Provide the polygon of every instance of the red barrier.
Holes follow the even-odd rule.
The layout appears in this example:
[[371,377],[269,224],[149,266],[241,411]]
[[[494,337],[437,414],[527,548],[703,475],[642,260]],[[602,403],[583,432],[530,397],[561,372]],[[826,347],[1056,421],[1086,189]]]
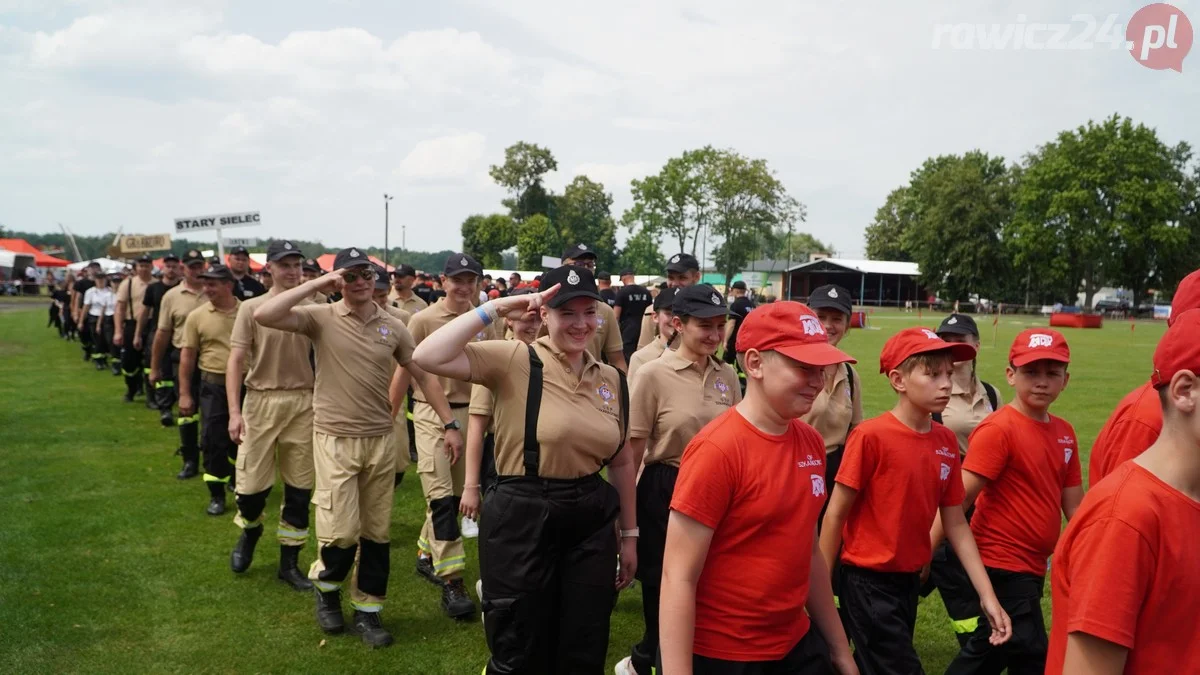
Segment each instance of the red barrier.
[[850,328],[867,328],[867,316],[866,312],[860,311],[851,312],[850,321]]
[[1050,318],[1050,326],[1055,327],[1082,328],[1102,328],[1103,316],[1098,314],[1053,313]]

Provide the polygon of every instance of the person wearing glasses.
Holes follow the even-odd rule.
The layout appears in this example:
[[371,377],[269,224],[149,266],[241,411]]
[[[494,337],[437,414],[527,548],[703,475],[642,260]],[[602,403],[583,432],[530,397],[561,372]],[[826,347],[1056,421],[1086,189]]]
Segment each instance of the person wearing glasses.
[[[414,341],[403,324],[372,301],[376,274],[365,251],[352,247],[336,254],[333,272],[269,298],[253,312],[255,321],[267,327],[306,335],[314,344],[315,372],[313,439],[315,482],[316,530],[320,551],[308,574],[316,589],[316,615],[318,626],[328,634],[340,633],[346,628],[341,605],[341,589],[355,567],[350,594],[354,613],[350,630],[371,647],[387,647],[394,641],[379,617],[386,594],[390,562],[389,531],[394,485],[393,421],[388,393],[396,363],[409,370],[442,420],[454,420],[437,380],[411,363]],[[317,292],[342,294],[341,301],[326,304],[301,304]]]

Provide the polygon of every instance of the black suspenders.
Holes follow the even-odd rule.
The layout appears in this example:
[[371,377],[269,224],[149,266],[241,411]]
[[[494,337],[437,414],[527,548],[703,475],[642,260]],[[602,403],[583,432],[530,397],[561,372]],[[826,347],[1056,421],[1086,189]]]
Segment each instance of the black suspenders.
[[[537,438],[538,425],[543,389],[543,363],[532,346],[527,346],[529,356],[530,370],[526,402],[526,406],[523,451],[524,476],[535,477],[539,476],[540,454],[540,445]],[[624,373],[617,368],[620,384],[620,399],[622,426],[622,436],[615,452],[604,462],[606,466],[620,451],[624,445],[628,434],[629,398],[627,379]]]

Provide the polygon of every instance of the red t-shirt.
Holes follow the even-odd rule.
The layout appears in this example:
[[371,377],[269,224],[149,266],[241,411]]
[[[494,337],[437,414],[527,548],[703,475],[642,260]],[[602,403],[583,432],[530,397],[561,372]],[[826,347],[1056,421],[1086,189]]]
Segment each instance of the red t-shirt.
[[1092,447],[1089,462],[1089,485],[1095,485],[1122,463],[1139,455],[1157,440],[1163,425],[1162,410],[1157,391],[1147,382],[1124,397],[1101,430]]
[[705,426],[685,448],[670,508],[715,530],[697,587],[694,653],[711,658],[742,662],[781,659],[808,633],[810,622],[805,610],[817,517],[825,499],[825,448],[821,436],[809,425],[794,419],[785,435],[770,436],[750,424],[734,407]]
[[931,559],[930,532],[938,507],[962,505],[964,497],[957,440],[955,433],[935,421],[927,434],[913,431],[889,412],[862,423],[849,436],[836,481],[859,492],[843,528],[843,548],[840,560],[850,565],[882,572],[916,572]]
[[1003,570],[1045,576],[1047,561],[1057,543],[1062,523],[1062,493],[1065,488],[1080,486],[1082,482],[1077,438],[1073,426],[1052,414],[1046,423],[1031,419],[1012,406],[1005,406],[984,420],[971,435],[963,469],[988,479],[989,483],[978,496],[971,525],[981,557],[986,566]]
[[1197,609],[1200,605],[1200,504],[1173,488],[1134,462],[1126,462],[1087,493],[1078,512],[1065,530],[1056,549],[1051,572],[1053,614],[1046,673],[1062,673],[1068,633],[1082,632],[1131,649],[1124,672],[1128,674],[1200,673],[1200,640],[1195,639]]

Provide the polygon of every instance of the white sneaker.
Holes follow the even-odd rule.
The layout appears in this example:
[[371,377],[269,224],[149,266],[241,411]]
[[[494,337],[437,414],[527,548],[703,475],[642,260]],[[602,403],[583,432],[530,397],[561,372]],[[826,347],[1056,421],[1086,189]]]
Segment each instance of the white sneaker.
[[631,663],[631,657],[625,657],[614,666],[614,675],[637,675],[637,674]]
[[477,523],[472,519],[467,517],[463,517],[461,523],[461,533],[464,538],[477,538],[479,535],[479,528]]
[[482,579],[476,581],[475,588],[480,603],[481,611],[481,622],[485,619],[485,615],[482,609],[483,605],[482,590]]

